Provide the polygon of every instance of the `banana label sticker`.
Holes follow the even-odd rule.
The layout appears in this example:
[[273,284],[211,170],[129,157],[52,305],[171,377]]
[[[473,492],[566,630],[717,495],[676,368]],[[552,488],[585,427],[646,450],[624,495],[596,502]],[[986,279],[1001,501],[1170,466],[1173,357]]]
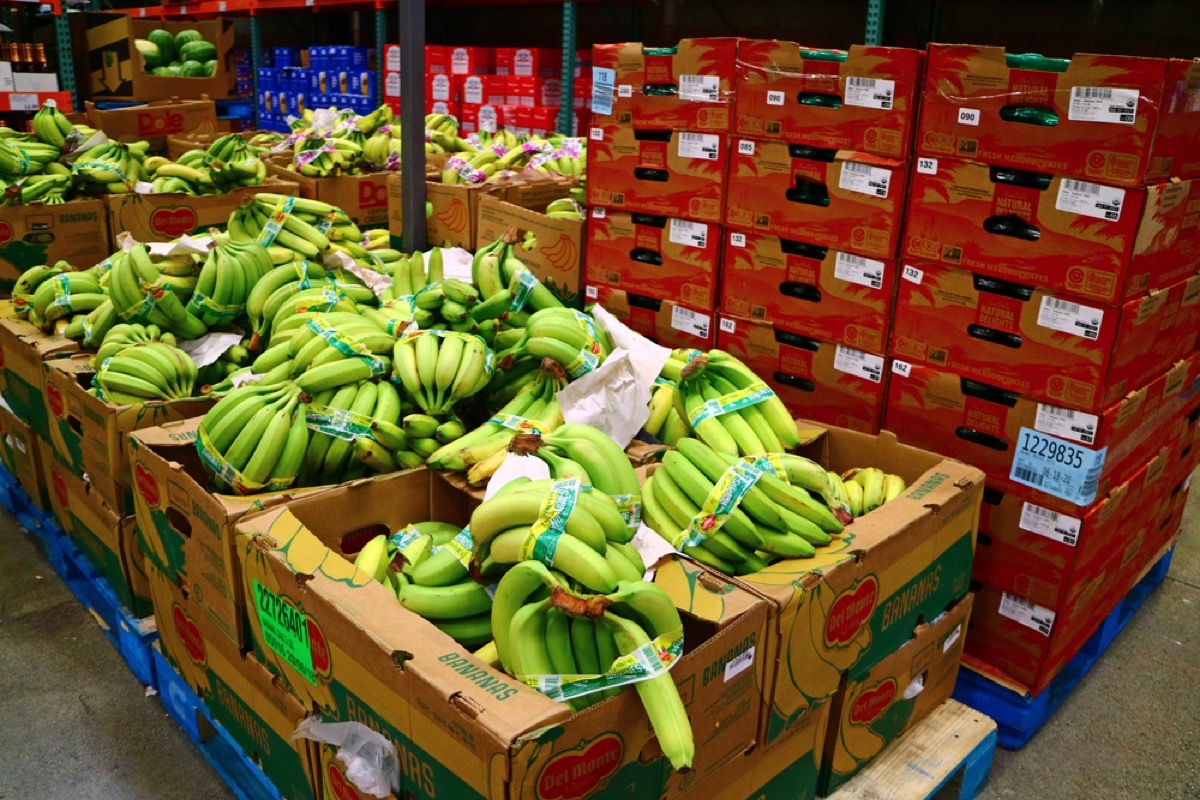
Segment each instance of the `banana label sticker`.
[[677,629],[657,637],[646,644],[614,660],[606,673],[597,674],[547,675],[517,675],[517,679],[551,699],[562,702],[604,690],[652,679],[667,672],[683,656],[683,629]]
[[579,354],[566,368],[569,379],[574,380],[595,370],[600,364],[601,347],[592,318],[588,315],[576,310],[574,314],[576,320],[585,334],[585,343]]
[[623,761],[624,749],[622,740],[617,734],[607,733],[593,740],[582,742],[578,748],[566,751],[554,757],[543,768],[537,782],[537,795],[540,800],[579,800],[595,792],[614,774]]
[[753,405],[767,401],[776,396],[772,389],[761,381],[756,381],[750,385],[717,398],[709,399],[696,408],[689,420],[693,428],[710,418],[734,412]]
[[566,528],[567,521],[574,510],[582,484],[580,479],[576,477],[554,482],[544,496],[538,518],[530,527],[521,544],[520,556],[522,560],[537,560],[549,567],[553,567],[558,543]]
[[317,685],[317,676],[327,674],[330,668],[328,647],[318,626],[291,602],[289,598],[275,593],[255,580],[253,584],[257,614],[265,644],[311,684]]
[[719,531],[737,508],[748,491],[754,486],[764,473],[749,463],[740,462],[728,467],[717,481],[702,505],[699,512],[690,522],[687,528],[676,537],[677,541],[671,543],[675,548],[692,547],[702,544],[704,539]]
[[874,611],[878,597],[878,584],[874,576],[868,576],[839,595],[830,608],[825,627],[825,646],[831,648],[849,646],[854,642],[859,632],[869,621]]

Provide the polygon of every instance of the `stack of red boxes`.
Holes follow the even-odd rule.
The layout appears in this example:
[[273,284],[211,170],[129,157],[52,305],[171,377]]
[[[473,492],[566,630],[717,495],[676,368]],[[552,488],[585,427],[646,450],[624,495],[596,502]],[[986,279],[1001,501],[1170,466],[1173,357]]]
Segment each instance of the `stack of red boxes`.
[[1069,60],[1007,55],[1001,47],[930,46],[890,346],[893,361],[884,427],[908,441],[983,468],[988,480],[973,577],[980,583],[966,648],[967,660],[1036,694],[1045,688],[1177,532],[1188,475],[1196,463],[1197,333],[1200,328],[1200,179],[1200,114],[1194,113],[1187,64],[1158,59],[1080,55]]
[[714,345],[726,189],[730,125],[733,119],[738,38],[687,39],[670,48],[648,48],[639,43],[599,45],[593,49],[592,116],[588,146],[588,204],[590,208],[586,252],[587,299],[598,301],[634,329],[666,346],[707,349]]
[[732,128],[718,344],[752,366],[798,416],[866,432],[878,432],[882,418],[886,377],[884,359],[897,275],[897,263],[923,54],[906,48],[857,46],[846,52],[812,49],[781,41],[743,41],[739,46],[735,121]]

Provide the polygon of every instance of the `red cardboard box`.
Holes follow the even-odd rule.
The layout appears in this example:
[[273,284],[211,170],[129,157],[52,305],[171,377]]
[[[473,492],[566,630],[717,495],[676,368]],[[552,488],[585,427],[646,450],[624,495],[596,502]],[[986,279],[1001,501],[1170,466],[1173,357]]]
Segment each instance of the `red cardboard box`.
[[657,300],[610,287],[588,285],[585,290],[587,304],[599,304],[632,330],[667,348],[708,350],[714,346],[715,337],[713,312],[688,308],[669,300]]
[[885,355],[898,271],[896,261],[872,259],[810,244],[786,240],[766,234],[728,230],[722,268],[721,314],[777,325],[787,330],[800,331],[822,340],[878,354]]
[[1168,64],[1162,107],[1153,147],[1150,177],[1157,179],[1170,177],[1187,178],[1200,177],[1200,60],[1182,59],[1171,59]]
[[721,229],[719,225],[644,214],[633,214],[594,207],[591,212],[587,233],[586,258],[586,280],[588,284],[609,286],[630,291],[658,300],[677,300],[691,307],[711,311],[716,307],[720,263]]
[[1112,304],[1151,289],[1161,288],[1193,274],[1200,265],[1200,215],[1191,207],[1200,203],[1200,185],[1189,181],[1138,188],[1111,187],[1068,178],[994,167],[968,161],[919,157],[912,181],[903,251],[907,257],[953,265],[1012,281],[1070,293]]
[[457,103],[460,101],[459,88],[459,81],[450,75],[444,74],[427,75],[426,98],[427,106],[433,102]]
[[1068,60],[1029,55],[1008,55],[1003,47],[967,45],[931,44],[929,50],[916,152],[923,156],[964,158],[998,165],[1078,177],[1127,186],[1140,185],[1151,172],[1151,147],[1160,116],[1167,65],[1166,59],[1078,54]]
[[907,169],[903,161],[850,151],[831,151],[774,141],[735,138],[731,138],[726,220],[728,225],[879,258],[894,258],[898,248],[903,213]]
[[626,126],[609,124],[591,126],[588,147],[588,205],[658,215],[681,217],[698,221],[720,223],[724,212],[727,151],[727,136],[715,134],[690,132],[638,131]]
[[789,332],[778,327],[721,315],[716,347],[731,353],[764,379],[795,416],[866,433],[878,433],[881,423],[886,385],[885,361],[883,357]]
[[445,48],[447,55],[450,74],[455,75],[489,74],[493,72],[494,49],[489,47],[478,47],[450,46]]
[[845,51],[808,48],[793,42],[773,40],[743,40],[738,47],[735,134],[773,139],[837,150],[854,150],[903,159],[910,154],[916,125],[919,90],[923,66],[923,52],[907,48],[856,45]]
[[456,101],[431,100],[427,98],[426,103],[426,114],[447,114],[454,117],[457,121],[461,116],[461,105]]
[[439,45],[425,45],[425,62],[426,74],[446,74],[450,73],[450,48]]
[[682,40],[672,48],[649,48],[640,43],[597,44],[592,51],[593,76],[592,109],[598,124],[620,123],[643,129],[729,132],[734,105],[738,38],[697,38]]
[[895,358],[937,367],[1039,400],[1094,413],[1148,382],[1187,352],[1172,321],[1172,309],[1191,316],[1197,306],[1195,302],[1180,311],[1186,299],[1194,295],[1196,278],[1129,300],[1120,309],[1086,304],[1057,294],[938,265],[914,262],[903,266],[898,288],[890,351]]
[[554,77],[561,69],[561,53],[548,48],[496,47],[495,52],[495,70],[497,75]]
[[1027,443],[1022,433],[1049,435],[1079,450],[1079,462],[1094,465],[1087,477],[1094,481],[1093,493],[1101,500],[1112,488],[1126,481],[1139,464],[1143,464],[1180,432],[1178,422],[1184,414],[1184,388],[1197,376],[1199,359],[1195,354],[1095,415],[1041,403],[1012,392],[967,379],[924,365],[893,361],[884,426],[903,442],[959,459],[984,471],[989,488],[1026,494],[1043,505],[1070,514],[1080,514],[1081,505],[1045,492],[1010,477]]
[[485,75],[459,76],[458,85],[458,94],[464,107],[471,106],[477,107],[486,104],[501,104],[505,102],[507,87],[507,79],[501,76]]

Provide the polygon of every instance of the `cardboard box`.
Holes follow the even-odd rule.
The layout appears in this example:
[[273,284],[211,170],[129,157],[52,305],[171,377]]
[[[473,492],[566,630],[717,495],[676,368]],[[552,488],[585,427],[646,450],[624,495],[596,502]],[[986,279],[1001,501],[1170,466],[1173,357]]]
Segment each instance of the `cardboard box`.
[[90,354],[43,362],[44,373],[45,401],[48,410],[49,440],[57,456],[75,475],[86,479],[91,489],[120,517],[134,512],[127,447],[128,434],[134,430],[160,425],[166,422],[202,416],[216,402],[211,398],[197,398],[118,405],[99,398],[89,392],[96,373]]
[[[702,781],[754,744],[758,730],[763,662],[760,657],[767,618],[766,605],[756,597],[691,562],[675,558],[660,565],[654,580],[680,602],[687,621],[687,651],[672,667],[671,676],[681,688],[696,736],[695,774],[675,776],[657,748],[635,691],[625,691],[578,714],[485,665],[428,622],[401,608],[392,593],[341,557],[350,534],[369,528],[395,530],[415,520],[434,519],[463,523],[469,513],[458,493],[424,469],[368,479],[243,520],[238,527],[238,544],[256,653],[285,680],[304,705],[321,709],[327,721],[355,720],[381,731],[396,744],[403,765],[402,796],[421,797],[676,797],[684,792],[679,780]],[[276,636],[281,603],[289,617],[304,620],[305,642],[290,657],[265,644],[264,625]],[[743,670],[725,668],[738,655]],[[539,734],[550,727],[556,735],[549,739]],[[607,792],[588,793],[606,782]]]
[[0,398],[0,464],[17,482],[38,508],[47,509],[49,503],[43,478],[41,450],[43,446],[31,427],[15,415],[1,396]]
[[59,205],[36,204],[0,207],[0,290],[7,295],[22,272],[31,267],[64,260],[77,269],[87,269],[111,255],[107,216],[103,202],[98,199],[76,199]]
[[596,124],[616,123],[649,130],[693,130],[711,132],[728,132],[732,119],[739,38],[685,38],[673,47],[651,48],[637,42],[595,45],[592,50],[593,93],[591,107]]
[[316,743],[306,740],[291,741],[291,735],[307,715],[307,710],[283,688],[275,684],[270,673],[249,654],[243,654],[218,631],[192,601],[192,592],[151,565],[148,571],[150,592],[162,653],[188,685],[201,699],[212,716],[238,744],[249,759],[259,766],[281,795],[288,800],[316,800]]
[[1113,304],[1150,290],[1165,287],[1195,273],[1200,262],[1200,245],[1195,208],[1200,199],[1200,184],[1185,181],[1140,188],[1112,187],[1063,177],[1003,169],[955,159],[919,158],[912,183],[903,250],[905,257],[942,263],[994,277]]
[[[1067,296],[926,262],[906,263],[899,280],[890,351],[895,358],[915,363],[923,363],[1043,401],[1093,414],[1151,380],[1193,347],[1181,339],[1182,333],[1196,330],[1190,316],[1196,307],[1195,278],[1128,300],[1119,309],[1078,302]],[[1186,317],[1173,324],[1172,310]]]
[[715,316],[711,311],[692,309],[670,300],[659,300],[609,287],[588,285],[585,290],[587,304],[601,305],[629,328],[663,346],[674,349],[687,349],[708,350],[716,343]]
[[217,131],[217,119],[215,103],[208,99],[192,100],[173,98],[118,109],[102,110],[89,101],[86,105],[89,126],[102,130],[110,139],[128,143],[143,140],[148,142],[152,152],[167,152],[167,137],[179,134],[211,134]]
[[722,134],[690,132],[638,131],[628,126],[592,124],[589,136],[587,173],[588,205],[627,211],[678,217],[703,222],[721,223],[726,196],[727,137]]
[[31,427],[35,433],[45,441],[49,441],[50,433],[44,390],[43,361],[68,356],[79,351],[77,342],[51,334],[45,334],[27,321],[13,318],[0,318],[0,394],[16,416]]
[[324,202],[344,210],[361,229],[386,227],[388,223],[388,195],[387,182],[392,173],[384,172],[317,178],[310,177],[288,169],[291,157],[285,154],[266,159],[268,172],[273,178],[299,184],[299,196]]
[[874,760],[885,748],[923,720],[952,694],[958,673],[972,605],[972,595],[968,595],[936,618],[917,627],[912,639],[875,664],[850,671],[844,686],[832,703],[831,717],[819,792],[825,796],[833,793]]
[[492,72],[494,61],[494,48],[475,46],[471,47],[459,46],[446,46],[449,64],[449,73],[453,75],[488,74]]
[[1171,177],[1186,178],[1200,177],[1200,108],[1194,100],[1200,83],[1200,63],[1193,59],[1169,59],[1162,105],[1155,135],[1149,178],[1160,179]]
[[920,156],[964,158],[985,163],[1131,186],[1143,184],[1150,175],[1151,147],[1160,116],[1167,65],[1166,59],[1078,54],[1068,60],[1007,53],[1003,47],[967,45],[931,44],[928,50],[926,76],[916,150]]
[[496,47],[495,52],[495,73],[500,76],[531,76],[554,77],[561,71],[562,59],[561,51],[550,48],[518,47]]
[[[513,252],[565,306],[579,307],[583,300],[583,255],[585,220],[552,219],[544,213],[546,205],[555,198],[521,198],[517,192],[509,193],[510,200],[486,193],[479,198],[475,231],[475,250],[503,237],[510,228],[516,228],[519,236],[532,231],[537,245],[530,251],[518,246]],[[566,197],[570,186],[565,183],[555,191],[559,197]],[[527,187],[533,191],[535,185]]]
[[587,235],[587,282],[591,285],[604,285],[627,290],[658,300],[675,300],[695,308],[713,310],[717,305],[722,231],[720,225],[654,215],[631,213],[596,207],[591,209]]
[[793,414],[822,423],[873,434],[879,430],[883,415],[887,375],[885,357],[785,330],[781,325],[772,325],[721,315],[716,347],[727,351],[746,364],[769,385]]
[[271,177],[263,185],[236,188],[225,194],[194,196],[180,193],[170,194],[131,194],[106,195],[104,200],[114,234],[128,230],[138,242],[168,241],[184,234],[201,234],[212,228],[224,230],[233,211],[254,195],[262,193],[297,195],[301,188],[295,183]]
[[753,230],[877,258],[893,259],[898,249],[904,208],[907,171],[904,161],[850,151],[827,151],[783,142],[732,137],[725,223],[744,230]]
[[84,479],[77,477],[64,464],[48,452],[43,460],[43,473],[50,501],[50,510],[66,532],[106,580],[122,604],[137,618],[149,616],[152,612],[145,558],[138,544],[134,517],[121,517],[108,507]]
[[728,770],[693,789],[697,796],[711,797],[718,800],[814,800],[830,717],[830,703],[824,702],[789,728],[787,737],[770,743],[761,743],[748,753],[740,756],[728,765]]
[[923,52],[908,48],[855,45],[847,51],[808,48],[793,42],[773,40],[741,40],[738,50],[735,134],[780,140],[835,150],[854,150],[901,159],[910,155],[916,124],[920,83],[923,75]]
[[880,355],[885,355],[898,270],[896,261],[875,259],[761,233],[727,230],[721,277],[721,314],[780,326],[786,330],[801,331],[818,339]]
[[[1136,389],[1096,414],[1065,409],[924,365],[895,362],[892,368],[884,426],[903,441],[965,461],[985,471],[989,488],[1027,493],[1045,506],[1076,516],[1092,502],[1085,495],[1103,498],[1178,433],[1173,424],[1184,414],[1183,388],[1197,376],[1197,356],[1179,362],[1145,386]],[[1042,469],[1056,470],[1068,460],[1084,471],[1083,483],[1046,478]],[[1041,439],[1054,437],[1046,451],[1065,451],[1061,460],[1041,453]]]
[[238,564],[234,549],[234,523],[244,515],[287,502],[291,497],[321,492],[321,488],[249,496],[223,495],[210,492],[211,480],[200,461],[195,445],[200,418],[194,418],[136,431],[129,436],[129,457],[135,485],[134,503],[139,541],[148,562],[162,571],[169,579],[188,587],[194,606],[218,632],[240,648],[249,641],[244,629],[245,609]]

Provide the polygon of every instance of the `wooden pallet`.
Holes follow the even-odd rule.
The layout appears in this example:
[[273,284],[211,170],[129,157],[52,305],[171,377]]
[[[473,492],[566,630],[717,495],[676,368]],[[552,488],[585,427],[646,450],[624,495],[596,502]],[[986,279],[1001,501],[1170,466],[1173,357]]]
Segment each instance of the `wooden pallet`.
[[916,727],[891,745],[861,773],[852,779],[826,800],[972,800],[978,796],[987,782],[996,747],[996,723],[989,718],[953,700],[947,700]]

